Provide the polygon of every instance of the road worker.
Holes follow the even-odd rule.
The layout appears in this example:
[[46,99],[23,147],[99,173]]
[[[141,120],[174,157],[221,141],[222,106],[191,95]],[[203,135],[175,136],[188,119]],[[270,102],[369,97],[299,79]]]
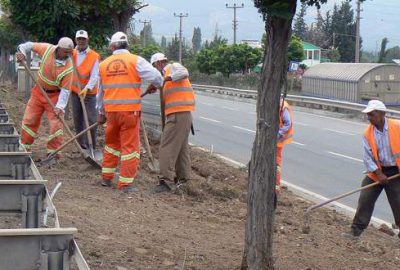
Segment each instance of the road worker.
[[188,140],[190,130],[193,129],[191,112],[195,110],[195,98],[193,89],[188,78],[189,76],[187,69],[178,63],[168,64],[168,60],[163,53],[157,53],[151,56],[151,64],[158,69],[164,78],[164,87],[159,91],[163,91],[163,97],[165,120],[165,126],[162,133],[159,152],[160,172],[159,185],[156,187],[155,192],[171,191],[171,184],[181,185],[190,179],[190,173],[191,167]]
[[[15,56],[19,62],[25,60],[27,54],[29,54],[33,51],[38,54],[42,60],[39,68],[37,80],[55,106],[54,111],[42,94],[37,84],[32,88],[30,98],[27,104],[23,118],[21,132],[21,143],[27,151],[31,151],[32,144],[37,137],[37,134],[43,113],[46,112],[50,128],[50,133],[47,142],[47,154],[50,154],[60,147],[62,143],[63,128],[62,123],[59,118],[63,117],[64,111],[70,94],[73,66],[70,58],[74,46],[73,41],[67,37],[63,37],[58,42],[57,46],[46,43],[41,43],[27,42],[18,46],[18,51]],[[59,159],[59,153],[55,159]]]
[[137,189],[132,186],[135,179],[140,156],[139,144],[139,132],[141,112],[141,84],[142,80],[150,82],[147,91],[153,91],[157,88],[162,86],[162,78],[160,74],[151,64],[141,57],[130,53],[128,50],[128,40],[127,35],[121,32],[117,32],[111,37],[110,46],[113,54],[100,64],[100,83],[97,104],[98,114],[99,112],[98,121],[101,124],[107,122],[105,137],[105,142],[104,157],[102,167],[102,180],[101,184],[104,186],[111,186],[118,163],[120,159],[120,171],[117,188],[125,193],[132,192]]
[[[98,85],[99,69],[99,61],[100,57],[99,54],[89,47],[89,40],[88,33],[83,30],[77,30],[75,37],[76,47],[73,51],[73,59],[76,69],[76,74],[75,71],[73,75],[71,102],[72,102],[73,118],[76,133],[79,133],[86,128],[84,119],[83,110],[80,100],[80,96],[84,98],[84,103],[87,111],[89,126],[95,123],[97,119],[96,101],[96,97]],[[77,138],[79,143],[83,149],[88,149],[88,139],[86,135]],[[91,135],[93,143],[94,149],[96,145],[96,137],[97,127],[91,129]],[[78,79],[75,75],[79,77]]]
[[377,180],[380,184],[361,191],[358,202],[358,206],[349,232],[343,233],[344,238],[357,239],[368,226],[374,209],[375,203],[382,191],[385,190],[390,205],[393,213],[396,225],[400,227],[400,176],[388,181],[388,177],[399,174],[400,162],[400,121],[392,119],[385,118],[386,107],[380,100],[370,100],[366,108],[362,112],[367,114],[368,119],[370,123],[364,132],[363,143],[364,152],[363,157],[364,164],[367,170],[368,174],[362,182],[361,186],[365,186],[373,183]]
[[[276,173],[276,177],[275,196],[280,191],[281,172],[282,164],[282,154],[284,145],[288,144],[292,141],[293,129],[293,115],[292,110],[288,103],[281,97],[280,103],[279,120],[279,125],[277,145],[276,160],[276,164],[277,168]],[[277,203],[277,196],[275,197],[274,205],[276,209]]]

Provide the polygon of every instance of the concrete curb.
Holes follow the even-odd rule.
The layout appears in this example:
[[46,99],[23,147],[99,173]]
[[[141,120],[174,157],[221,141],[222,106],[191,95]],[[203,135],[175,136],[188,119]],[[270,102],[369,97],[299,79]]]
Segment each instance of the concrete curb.
[[[321,195],[308,190],[293,184],[283,180],[280,182],[296,195],[309,201],[313,203],[319,203],[325,201],[329,199]],[[323,207],[332,209],[340,213],[345,215],[350,218],[353,218],[356,210],[355,209],[345,205],[338,202],[332,202]],[[229,158],[219,154],[211,154],[220,159],[227,164],[233,167],[241,169],[248,168],[245,164],[241,163]],[[382,225],[385,225],[392,229],[392,223],[372,216],[371,221],[371,225],[378,228]],[[189,144],[193,147],[202,151],[206,152],[210,152],[210,150],[191,144]],[[399,230],[395,230],[394,229],[395,233],[399,233]]]

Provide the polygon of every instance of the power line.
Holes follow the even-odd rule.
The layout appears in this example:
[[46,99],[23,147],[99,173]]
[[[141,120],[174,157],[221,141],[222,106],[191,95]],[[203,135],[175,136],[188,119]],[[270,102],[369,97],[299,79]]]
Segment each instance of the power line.
[[234,39],[233,44],[236,44],[236,36],[237,26],[238,24],[236,18],[236,9],[241,8],[245,7],[244,6],[243,2],[239,7],[235,2],[233,5],[234,6],[228,6],[230,5],[226,4],[226,8],[232,8],[234,11],[233,27],[234,31]]
[[361,4],[360,0],[357,0],[356,6],[357,4],[356,13],[356,32],[355,57],[355,63],[359,63],[360,57],[360,23],[361,17],[360,19],[361,8]]
[[183,19],[184,17],[188,17],[188,13],[182,14],[184,13],[180,13],[178,14],[174,13],[175,18],[176,17],[178,17],[180,18],[180,22],[179,39],[179,62],[182,63],[182,25]]
[[151,20],[145,20],[143,21],[139,20],[139,23],[143,23],[143,47],[146,47],[147,31],[147,27],[146,29],[147,24],[150,24],[151,22]]

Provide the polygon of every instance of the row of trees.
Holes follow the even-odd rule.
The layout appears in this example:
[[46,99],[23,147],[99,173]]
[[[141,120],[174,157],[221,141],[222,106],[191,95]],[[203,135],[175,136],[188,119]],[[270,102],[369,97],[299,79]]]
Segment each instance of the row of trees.
[[38,40],[52,43],[56,43],[59,37],[66,36],[74,36],[76,30],[81,29],[90,29],[92,43],[99,47],[105,45],[107,41],[106,37],[111,35],[115,31],[126,31],[133,15],[138,12],[147,5],[137,0],[76,0],[64,1],[42,0],[22,0],[18,1],[8,0],[0,0],[1,9],[13,24],[20,29],[19,35],[25,40]]
[[323,16],[318,8],[316,21],[309,25],[305,22],[305,18],[308,6],[306,2],[303,2],[293,25],[293,33],[302,40],[317,45],[323,49],[323,56],[328,58],[335,62],[337,61],[344,62],[354,62],[355,56],[355,45],[356,25],[354,15],[354,11],[348,1],[343,1],[340,5],[334,4],[333,9],[326,12]]

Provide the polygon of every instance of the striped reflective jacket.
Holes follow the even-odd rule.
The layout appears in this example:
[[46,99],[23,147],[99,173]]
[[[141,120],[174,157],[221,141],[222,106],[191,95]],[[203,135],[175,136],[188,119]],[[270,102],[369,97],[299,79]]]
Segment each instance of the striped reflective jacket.
[[138,57],[130,53],[124,53],[122,54],[116,54],[109,57],[102,62],[99,67],[102,88],[104,93],[104,108],[106,112],[127,111],[141,111],[141,88],[140,90],[141,80],[137,71],[136,68]]
[[[394,158],[395,158],[397,167],[400,168],[400,121],[392,119],[387,119],[388,129],[389,142],[392,153]],[[365,129],[364,135],[370,147],[376,164],[381,169],[382,167],[379,161],[378,149],[375,141],[374,130],[375,127],[371,124]],[[375,173],[371,172],[367,176],[377,182],[378,178]]]
[[[188,78],[180,81],[174,81],[176,82],[170,81],[166,82],[163,88],[164,103],[165,109],[165,115],[167,115],[178,112],[190,111],[194,111],[195,107],[195,98],[193,89],[190,82]],[[164,78],[170,76],[171,76],[171,65],[167,65],[164,70],[165,70]]]
[[71,61],[69,57],[65,62],[65,65],[59,64],[56,63],[56,46],[46,43],[33,43],[33,51],[37,53],[41,56],[41,63],[38,72],[38,82],[44,89],[49,90],[56,90],[62,88],[70,90],[71,88],[72,73],[73,69]]
[[278,139],[277,146],[278,147],[283,147],[283,145],[288,144],[292,141],[293,131],[293,113],[291,108],[287,102],[285,101],[284,100],[283,108],[280,108],[279,121],[279,128],[283,127],[282,112],[286,109],[287,109],[290,115],[291,124],[289,129],[282,137]]
[[[80,64],[78,67],[77,62],[77,55],[78,53],[76,49],[74,49],[73,54],[73,60],[75,63],[80,84],[79,86],[78,81],[77,83],[78,77],[77,79],[74,73],[71,89],[74,92],[78,94],[80,90],[79,87],[85,87],[89,81],[91,72],[93,66],[97,60],[100,60],[100,57],[98,53],[91,49],[89,49],[84,59]],[[97,94],[97,85],[87,94],[93,94],[93,95]]]

